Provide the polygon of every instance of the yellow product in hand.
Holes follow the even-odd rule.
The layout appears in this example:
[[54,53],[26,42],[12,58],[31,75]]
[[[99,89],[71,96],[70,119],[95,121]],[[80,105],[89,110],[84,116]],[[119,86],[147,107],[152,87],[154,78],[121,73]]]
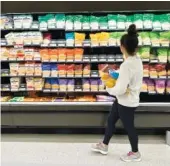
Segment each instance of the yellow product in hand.
[[104,81],[108,80],[110,77],[111,76],[107,73],[101,73],[101,80]]
[[109,78],[105,83],[106,87],[111,88],[115,86],[116,82],[117,81],[111,78]]

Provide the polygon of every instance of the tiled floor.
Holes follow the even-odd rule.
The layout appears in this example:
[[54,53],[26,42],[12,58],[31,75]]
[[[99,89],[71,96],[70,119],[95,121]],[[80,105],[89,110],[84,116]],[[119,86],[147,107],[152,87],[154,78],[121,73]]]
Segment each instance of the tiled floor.
[[106,157],[99,154],[94,153],[90,151],[91,143],[78,143],[74,143],[70,141],[72,143],[63,142],[64,139],[60,141],[46,141],[38,141],[39,139],[38,137],[35,142],[33,138],[29,141],[24,139],[19,142],[18,138],[13,140],[13,142],[3,136],[2,139],[1,150],[2,154],[1,156],[2,166],[54,166],[63,165],[86,166],[84,165],[93,166],[100,166],[104,165],[109,166],[137,166],[135,165],[142,166],[170,166],[170,147],[162,142],[158,139],[154,139],[153,144],[146,142],[141,141],[140,148],[143,158],[142,162],[138,163],[125,163],[119,160],[119,156],[123,153],[126,153],[130,148],[127,141],[125,136],[125,142],[120,141],[121,139],[116,144],[116,139],[110,146],[109,153]]

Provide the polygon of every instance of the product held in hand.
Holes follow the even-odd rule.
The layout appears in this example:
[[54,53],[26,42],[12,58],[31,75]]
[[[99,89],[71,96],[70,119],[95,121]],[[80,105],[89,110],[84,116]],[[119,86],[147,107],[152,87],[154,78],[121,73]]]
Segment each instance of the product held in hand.
[[119,76],[119,73],[113,70],[109,70],[109,74],[112,78],[117,80]]
[[110,88],[114,87],[116,83],[116,79],[114,79],[107,73],[102,73],[101,75],[101,79],[103,83],[104,83],[106,87]]

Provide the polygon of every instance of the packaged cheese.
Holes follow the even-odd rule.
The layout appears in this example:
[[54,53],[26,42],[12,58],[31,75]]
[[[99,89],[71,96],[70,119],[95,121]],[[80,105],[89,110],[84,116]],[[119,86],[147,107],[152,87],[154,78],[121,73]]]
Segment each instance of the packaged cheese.
[[34,72],[35,76],[41,76],[42,74],[42,68],[41,63],[35,63],[35,67],[34,65],[35,69],[35,74]]
[[26,77],[26,85],[27,89],[34,89],[34,77]]
[[34,62],[28,62],[24,65],[26,65],[26,75],[30,76],[31,74],[31,76],[34,75]]
[[61,61],[65,61],[66,59],[66,49],[62,48],[58,49],[58,60]]
[[80,48],[76,48],[75,50],[74,48],[75,61],[82,61],[83,55],[84,50]]
[[18,72],[19,64],[17,63],[10,63],[10,75],[16,76],[17,74],[18,76]]
[[67,68],[66,70],[66,65],[64,64],[58,64],[58,72],[59,76],[66,76],[66,72]]
[[49,57],[51,62],[59,60],[58,59],[58,50],[56,49],[49,49],[48,54],[49,52]]
[[18,90],[20,86],[20,78],[16,77],[12,77],[14,78],[10,78],[11,88],[13,90]]
[[50,59],[50,58],[49,54],[48,49],[40,49],[40,54],[42,61],[49,61]]
[[18,75],[21,76],[25,75],[26,73],[26,68],[25,63],[19,63]]

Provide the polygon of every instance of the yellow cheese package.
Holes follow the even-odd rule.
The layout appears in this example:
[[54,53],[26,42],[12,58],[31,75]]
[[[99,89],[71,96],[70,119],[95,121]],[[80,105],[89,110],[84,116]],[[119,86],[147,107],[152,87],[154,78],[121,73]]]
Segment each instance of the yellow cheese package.
[[91,45],[94,46],[98,46],[99,44],[100,33],[96,33],[94,34],[90,34]]
[[107,32],[101,32],[99,38],[100,45],[105,46],[109,45],[108,44],[109,38],[109,33]]
[[82,46],[83,42],[85,39],[85,33],[75,33],[75,45],[79,45]]

